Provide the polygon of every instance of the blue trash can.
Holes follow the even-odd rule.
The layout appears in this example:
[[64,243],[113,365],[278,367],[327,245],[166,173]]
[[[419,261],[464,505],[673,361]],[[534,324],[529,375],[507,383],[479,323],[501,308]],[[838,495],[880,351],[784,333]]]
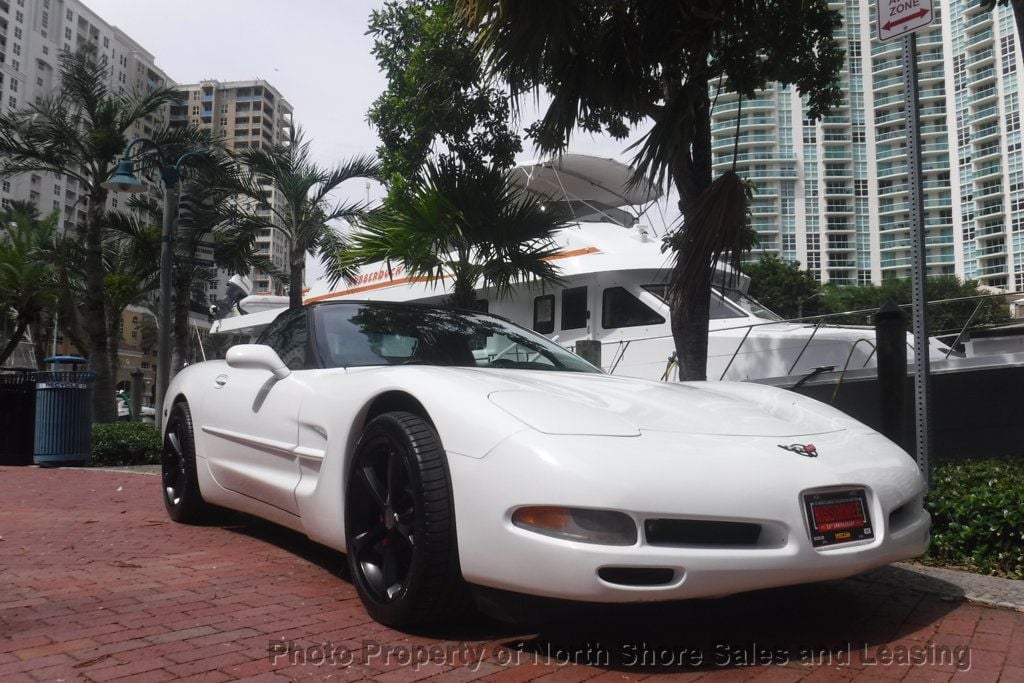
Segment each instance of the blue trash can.
[[[36,372],[36,404],[34,461],[37,465],[49,466],[88,464],[91,454],[92,400],[96,375],[92,372],[77,370],[78,365],[87,362],[83,358],[72,356],[57,356],[45,359],[49,363],[53,363],[54,370]],[[72,364],[72,370],[60,369],[61,365]]]

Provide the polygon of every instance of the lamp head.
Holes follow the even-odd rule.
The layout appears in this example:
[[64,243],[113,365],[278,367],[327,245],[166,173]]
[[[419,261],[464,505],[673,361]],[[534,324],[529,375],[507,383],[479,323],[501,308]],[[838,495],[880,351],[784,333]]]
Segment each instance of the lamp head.
[[128,158],[122,158],[118,163],[114,173],[109,179],[102,183],[102,187],[111,190],[133,193],[142,192],[148,190],[148,185],[144,182],[135,176],[133,162]]

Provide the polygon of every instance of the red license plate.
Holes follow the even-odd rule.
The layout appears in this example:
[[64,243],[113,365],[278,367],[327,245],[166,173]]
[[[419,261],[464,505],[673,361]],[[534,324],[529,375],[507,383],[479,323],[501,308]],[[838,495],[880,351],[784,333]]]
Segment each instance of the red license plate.
[[819,547],[858,541],[873,538],[873,531],[865,493],[863,489],[846,490],[804,494],[804,504],[813,546]]

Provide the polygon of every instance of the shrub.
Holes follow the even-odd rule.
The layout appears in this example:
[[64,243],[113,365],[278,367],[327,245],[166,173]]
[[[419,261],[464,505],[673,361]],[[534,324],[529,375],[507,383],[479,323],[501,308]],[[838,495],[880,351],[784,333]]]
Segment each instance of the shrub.
[[154,426],[142,423],[119,422],[108,424],[93,424],[92,429],[92,466],[117,466],[151,464],[160,464],[161,441],[159,433]]
[[940,463],[935,469],[932,489],[926,500],[926,507],[932,515],[932,544],[926,560],[932,563],[958,565],[986,573],[1002,573],[1024,579],[1024,463],[1024,457],[1008,458]]

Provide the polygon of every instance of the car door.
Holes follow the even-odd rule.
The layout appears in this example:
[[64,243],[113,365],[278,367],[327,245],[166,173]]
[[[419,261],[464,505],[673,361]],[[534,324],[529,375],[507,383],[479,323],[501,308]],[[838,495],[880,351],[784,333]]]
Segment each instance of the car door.
[[271,346],[292,371],[287,378],[277,379],[265,369],[225,367],[224,372],[216,378],[212,397],[207,403],[207,422],[200,428],[211,436],[207,457],[211,473],[221,486],[293,514],[299,514],[294,491],[301,475],[295,451],[298,442],[298,418],[304,394],[305,377],[311,370],[308,310],[300,309],[283,313],[261,335],[257,342]]

